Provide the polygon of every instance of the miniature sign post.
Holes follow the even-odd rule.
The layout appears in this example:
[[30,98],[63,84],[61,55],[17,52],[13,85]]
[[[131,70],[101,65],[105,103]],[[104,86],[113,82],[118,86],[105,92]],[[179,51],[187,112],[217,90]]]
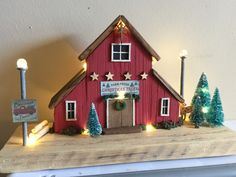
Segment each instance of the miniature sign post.
[[22,58],[17,60],[17,68],[20,72],[21,90],[21,100],[19,100],[13,101],[12,105],[13,117],[13,122],[22,122],[23,141],[23,146],[26,146],[27,144],[28,133],[27,126],[27,121],[32,120],[34,120],[33,121],[37,119],[36,104],[35,100],[26,100],[26,82],[25,75],[26,71],[28,68],[27,63],[25,59]]

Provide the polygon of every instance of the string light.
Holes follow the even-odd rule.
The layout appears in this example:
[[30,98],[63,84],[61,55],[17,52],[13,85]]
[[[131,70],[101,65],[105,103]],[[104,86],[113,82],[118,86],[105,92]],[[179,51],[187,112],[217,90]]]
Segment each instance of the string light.
[[147,124],[146,127],[146,132],[151,132],[156,131],[155,127],[151,124]]
[[208,107],[203,107],[202,110],[203,113],[207,113],[209,109]]
[[86,72],[87,68],[87,63],[84,63],[83,66],[83,67]]
[[157,64],[157,59],[154,57],[152,57],[152,64],[153,66],[156,62]]
[[125,93],[127,92],[123,91],[119,91],[117,92],[118,96],[118,97],[116,98],[121,100],[125,98]]
[[203,93],[206,93],[210,91],[206,88],[203,88],[201,89]]
[[124,22],[120,19],[117,25],[118,30],[119,29],[122,29],[126,26]]
[[89,131],[86,127],[82,133],[82,135],[89,135]]

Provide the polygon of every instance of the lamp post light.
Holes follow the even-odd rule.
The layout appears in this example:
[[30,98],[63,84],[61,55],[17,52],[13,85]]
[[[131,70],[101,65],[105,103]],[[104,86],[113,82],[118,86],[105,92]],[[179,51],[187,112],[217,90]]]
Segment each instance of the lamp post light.
[[[25,59],[21,58],[19,60],[18,58],[16,65],[17,63],[17,68],[20,72],[21,89],[21,99],[26,99],[26,82],[25,75],[27,68],[28,70],[27,61]],[[23,146],[26,146],[27,144],[27,139],[28,137],[27,132],[28,134],[27,127],[27,122],[22,122],[22,126],[23,138]]]
[[186,51],[185,49],[181,51],[179,55],[181,60],[181,69],[180,84],[180,94],[183,98],[184,96],[184,61],[187,57],[188,54],[187,49]]

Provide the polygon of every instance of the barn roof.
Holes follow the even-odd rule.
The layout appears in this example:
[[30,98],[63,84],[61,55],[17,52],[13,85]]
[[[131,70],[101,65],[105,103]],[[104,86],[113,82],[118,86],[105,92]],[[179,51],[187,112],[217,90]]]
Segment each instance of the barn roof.
[[156,72],[158,71],[156,71],[153,69],[152,69],[154,76],[168,89],[171,93],[179,102],[184,103],[184,101],[183,97],[178,94],[173,88],[171,85],[170,86],[166,80],[165,82],[165,79]]
[[65,85],[52,97],[49,104],[49,108],[51,109],[55,107],[61,100],[65,96],[72,91],[74,87],[78,84],[84,79],[86,75],[86,71],[83,69],[81,70]]
[[[51,109],[55,107],[63,98],[65,96],[72,91],[74,87],[78,84],[84,79],[86,75],[86,71],[83,69],[82,69],[64,86],[53,96],[49,104],[49,108]],[[184,102],[184,100],[169,84],[153,69],[152,69],[154,76],[164,85],[177,100],[182,103]]]
[[131,24],[123,15],[120,15],[113,21],[101,35],[81,53],[79,57],[78,57],[81,61],[85,59],[100,45],[109,34],[113,32],[115,28],[120,21],[120,19],[131,32],[142,45],[150,54],[153,57],[157,60],[161,59],[160,58],[160,57],[155,51],[144,39],[141,35]]

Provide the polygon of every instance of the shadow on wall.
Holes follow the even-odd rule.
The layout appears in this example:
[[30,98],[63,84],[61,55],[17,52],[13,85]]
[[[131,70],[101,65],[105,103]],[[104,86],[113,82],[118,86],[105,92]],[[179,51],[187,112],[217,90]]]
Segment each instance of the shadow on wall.
[[[49,111],[48,104],[52,96],[67,82],[82,68],[82,64],[77,58],[78,54],[66,39],[58,39],[39,46],[25,52],[21,52],[17,54],[10,54],[7,58],[3,59],[2,64],[0,67],[0,83],[1,81],[0,91],[0,149],[5,142],[6,142],[13,130],[16,126],[12,123],[11,108],[11,100],[20,98],[20,84],[19,73],[16,69],[16,62],[18,58],[24,58],[27,60],[29,68],[26,73],[27,85],[27,98],[33,98],[37,100],[38,106],[39,121],[46,119],[51,121],[53,117],[51,109]],[[14,48],[12,51],[14,52]]]

